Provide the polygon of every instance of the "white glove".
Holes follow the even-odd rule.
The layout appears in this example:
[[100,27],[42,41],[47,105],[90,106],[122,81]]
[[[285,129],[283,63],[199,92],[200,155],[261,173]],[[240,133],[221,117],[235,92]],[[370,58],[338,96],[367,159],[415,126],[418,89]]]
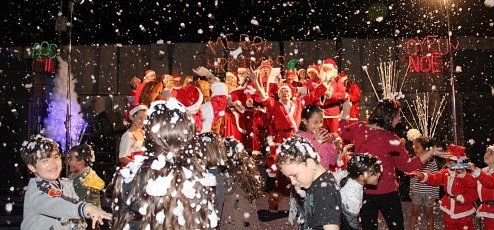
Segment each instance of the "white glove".
[[456,196],[456,200],[461,203],[464,203],[465,200],[464,197],[460,194]]
[[200,76],[204,76],[208,78],[208,79],[212,77],[214,77],[214,76],[210,70],[202,66],[199,67],[195,69],[192,69],[193,72]]

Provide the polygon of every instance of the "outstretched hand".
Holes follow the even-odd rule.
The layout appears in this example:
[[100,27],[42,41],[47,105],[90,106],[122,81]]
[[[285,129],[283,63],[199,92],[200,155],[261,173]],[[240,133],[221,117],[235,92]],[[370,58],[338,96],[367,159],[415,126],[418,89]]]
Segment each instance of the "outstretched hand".
[[106,212],[100,208],[92,204],[88,203],[85,207],[85,212],[89,215],[92,220],[92,228],[94,229],[96,228],[96,224],[99,223],[101,226],[103,223],[103,219],[110,220],[112,219],[112,214]]

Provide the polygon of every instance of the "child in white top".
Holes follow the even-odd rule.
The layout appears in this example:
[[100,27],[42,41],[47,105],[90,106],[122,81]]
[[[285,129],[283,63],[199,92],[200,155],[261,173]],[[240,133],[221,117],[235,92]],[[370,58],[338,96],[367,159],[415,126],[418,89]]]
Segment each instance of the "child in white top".
[[340,191],[342,202],[342,219],[340,229],[360,229],[359,213],[362,206],[363,198],[363,192],[365,184],[372,185],[377,185],[382,169],[380,160],[376,157],[366,153],[364,154],[354,154],[350,159],[347,166],[347,169],[339,171],[333,173],[340,187]]

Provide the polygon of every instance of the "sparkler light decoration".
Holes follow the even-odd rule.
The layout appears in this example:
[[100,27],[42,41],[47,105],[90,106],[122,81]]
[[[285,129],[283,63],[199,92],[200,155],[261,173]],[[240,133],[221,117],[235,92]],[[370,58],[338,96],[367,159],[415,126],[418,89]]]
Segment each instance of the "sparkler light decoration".
[[441,101],[434,101],[432,104],[431,102],[429,93],[424,93],[420,94],[416,91],[416,96],[410,105],[407,99],[405,102],[411,115],[411,121],[405,116],[403,116],[406,122],[412,127],[419,130],[424,137],[434,137],[437,127],[437,126],[445,108],[446,102],[445,104],[446,95],[443,95]]
[[379,76],[379,82],[376,84],[381,86],[382,93],[382,97],[379,97],[378,90],[372,80],[369,74],[367,66],[361,67],[366,74],[371,84],[373,90],[375,94],[378,101],[382,101],[384,99],[399,99],[404,97],[401,91],[406,80],[408,73],[408,69],[403,76],[400,76],[400,71],[396,68],[397,64],[397,61],[392,61],[384,62],[380,60],[379,66],[377,67]]

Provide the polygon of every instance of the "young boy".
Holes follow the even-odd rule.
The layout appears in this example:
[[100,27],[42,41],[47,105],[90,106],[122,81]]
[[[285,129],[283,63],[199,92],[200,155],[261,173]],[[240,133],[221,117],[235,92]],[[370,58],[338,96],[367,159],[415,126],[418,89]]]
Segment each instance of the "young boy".
[[467,159],[465,152],[465,147],[453,145],[449,145],[447,148],[447,152],[453,155],[448,164],[449,168],[444,168],[436,173],[427,173],[419,172],[416,174],[418,180],[429,185],[434,186],[443,185],[446,193],[439,202],[440,204],[439,208],[444,212],[443,219],[444,219],[445,229],[474,229],[473,220],[473,214],[476,212],[474,204],[478,197],[476,190],[477,190],[477,183],[471,174],[466,171],[464,167],[460,164]]
[[67,179],[59,178],[62,167],[62,161],[58,145],[54,140],[37,135],[24,142],[20,150],[21,156],[24,162],[31,172],[35,174],[35,178],[30,179],[25,196],[24,203],[24,207],[23,220],[21,224],[21,229],[70,229],[74,227],[69,220],[91,218],[93,222],[93,228],[95,228],[97,221],[101,223],[103,219],[111,219],[112,215],[103,211],[95,205],[78,200],[72,185]]
[[94,151],[92,149],[90,145],[84,144],[77,146],[73,147],[69,152],[69,159],[68,163],[71,174],[70,173],[69,178],[73,183],[74,189],[77,195],[81,201],[85,201],[93,204],[101,208],[101,201],[99,192],[104,188],[105,184],[103,180],[98,176],[94,170],[92,170],[91,166],[95,159]]

